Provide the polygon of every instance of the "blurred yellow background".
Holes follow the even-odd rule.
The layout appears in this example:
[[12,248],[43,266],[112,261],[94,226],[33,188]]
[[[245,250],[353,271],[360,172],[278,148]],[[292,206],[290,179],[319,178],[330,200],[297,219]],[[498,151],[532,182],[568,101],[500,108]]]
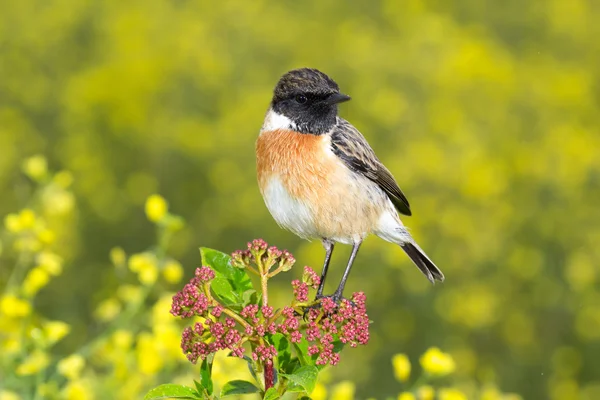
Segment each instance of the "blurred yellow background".
[[[52,226],[57,239],[48,247],[64,259],[64,272],[41,289],[33,304],[42,316],[69,324],[72,332],[57,345],[56,353],[66,355],[78,349],[99,327],[93,311],[123,283],[109,259],[110,250],[119,245],[129,253],[144,252],[156,239],[143,212],[147,196],[159,192],[188,223],[173,239],[168,253],[182,264],[186,281],[199,263],[199,245],[231,252],[257,236],[294,253],[299,263],[320,269],[324,253],[319,242],[305,242],[277,227],[263,203],[255,179],[254,144],[276,81],[289,69],[307,66],[327,72],[353,100],[340,107],[340,114],[361,130],[408,197],[415,216],[403,219],[423,248],[447,276],[446,283],[431,286],[398,247],[374,238],[366,240],[351,275],[346,291],[366,291],[372,324],[372,340],[366,348],[345,350],[340,366],[330,370],[331,381],[352,380],[357,398],[395,396],[400,390],[389,361],[394,353],[403,352],[415,359],[432,345],[448,351],[456,361],[456,381],[493,384],[529,399],[600,399],[600,206],[600,4],[583,0],[513,1],[358,1],[324,0],[303,2],[146,0],[132,1],[21,0],[1,2],[0,27],[0,216],[17,212],[28,204],[33,184],[23,171],[23,160],[38,153],[47,158],[50,171],[69,170],[73,178],[72,191],[61,193],[44,211],[50,221],[62,206],[69,213]],[[340,276],[350,250],[340,246],[334,255],[328,291],[332,291]],[[197,370],[183,363],[179,369],[138,385],[136,397],[151,386]],[[17,260],[5,247],[0,272],[0,287],[4,287]],[[281,292],[288,295],[288,281],[281,279]],[[177,291],[181,284],[166,284],[166,291]],[[94,377],[113,373],[99,368]]]

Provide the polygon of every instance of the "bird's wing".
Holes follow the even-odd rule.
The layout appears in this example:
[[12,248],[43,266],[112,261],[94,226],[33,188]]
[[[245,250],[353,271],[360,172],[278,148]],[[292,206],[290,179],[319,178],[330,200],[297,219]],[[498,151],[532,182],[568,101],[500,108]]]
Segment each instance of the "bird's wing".
[[366,140],[358,130],[348,122],[341,118],[338,118],[338,123],[331,133],[332,150],[351,170],[366,177],[378,185],[388,196],[396,208],[399,213],[406,215],[411,215],[410,205],[406,197],[395,181],[392,175],[377,157],[372,149]]

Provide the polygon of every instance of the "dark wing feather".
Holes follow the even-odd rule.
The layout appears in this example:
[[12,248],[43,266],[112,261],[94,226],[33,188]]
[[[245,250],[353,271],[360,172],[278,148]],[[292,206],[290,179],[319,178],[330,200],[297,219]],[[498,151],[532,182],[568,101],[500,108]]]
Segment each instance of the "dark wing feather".
[[338,118],[338,123],[331,133],[332,149],[335,154],[352,170],[357,173],[361,174],[377,184],[388,196],[396,208],[399,213],[406,215],[411,215],[410,205],[407,199],[395,181],[392,175],[377,157],[372,149],[366,140],[359,131],[348,122],[341,118]]

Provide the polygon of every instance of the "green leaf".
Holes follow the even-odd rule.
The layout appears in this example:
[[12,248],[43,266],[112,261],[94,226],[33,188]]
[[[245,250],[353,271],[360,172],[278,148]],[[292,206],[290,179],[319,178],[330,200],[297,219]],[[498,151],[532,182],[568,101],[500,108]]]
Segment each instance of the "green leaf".
[[249,371],[257,383],[261,384],[261,383],[258,378],[255,369],[255,362],[251,358],[246,355],[245,354],[242,358],[247,362],[247,364]]
[[229,306],[236,305],[237,301],[234,292],[233,288],[229,281],[225,278],[221,277],[217,277],[212,280],[210,286],[213,294],[219,301],[219,302],[225,306]]
[[204,389],[201,383],[195,380],[194,381],[194,382],[196,389],[199,394],[202,394],[204,391]]
[[303,337],[299,343],[293,343],[294,349],[295,347],[297,357],[301,364],[302,365],[312,365],[314,364],[311,359],[311,357],[308,353],[308,349],[309,345],[307,340]]
[[144,400],[153,400],[174,398],[177,399],[198,399],[200,398],[194,389],[185,386],[173,384],[163,384],[151,390],[145,395]]
[[289,380],[298,386],[302,387],[306,393],[310,394],[313,391],[316,384],[318,373],[318,369],[314,366],[302,366],[296,370],[293,374],[281,374]]
[[279,369],[284,372],[292,372],[287,368],[290,363],[291,359],[291,352],[290,343],[286,337],[280,333],[269,336],[269,342],[276,348],[277,352],[277,358],[279,365]]
[[250,382],[242,380],[234,380],[226,383],[223,387],[221,393],[221,397],[223,397],[231,395],[235,395],[256,393],[260,392],[260,389]]
[[[211,288],[215,285],[220,285],[217,289],[220,293],[220,300],[224,300],[227,306],[234,306],[240,309],[243,305],[245,300],[249,299],[248,297],[244,298],[244,294],[250,290],[254,290],[251,280],[244,269],[237,268],[231,265],[231,256],[212,249],[204,248],[200,248],[202,264],[211,267],[215,272],[215,279],[211,284]],[[222,282],[214,282],[220,278],[225,279],[232,288],[226,296],[223,296],[225,287]]]
[[275,400],[280,398],[280,397],[277,391],[274,387],[270,387],[265,393],[263,400]]
[[212,366],[213,356],[210,356],[203,360],[200,368],[201,382],[202,386],[210,396],[213,392],[213,384],[211,376],[212,372]]

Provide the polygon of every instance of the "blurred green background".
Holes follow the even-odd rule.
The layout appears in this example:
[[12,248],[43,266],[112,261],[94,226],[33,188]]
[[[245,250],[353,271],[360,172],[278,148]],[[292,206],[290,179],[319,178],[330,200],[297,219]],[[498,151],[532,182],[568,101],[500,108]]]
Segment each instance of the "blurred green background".
[[[126,1],[23,0],[1,2],[0,23],[0,216],[22,208],[28,183],[20,171],[21,160],[34,154],[45,154],[52,169],[67,169],[73,173],[77,215],[65,228],[59,250],[67,259],[65,273],[41,291],[36,305],[46,316],[73,324],[74,332],[62,346],[66,353],[83,341],[96,304],[117,286],[107,255],[117,244],[129,251],[142,251],[155,239],[142,210],[146,196],[156,192],[168,199],[171,210],[187,219],[186,228],[174,238],[170,253],[184,264],[186,278],[198,264],[199,245],[231,252],[257,236],[294,253],[300,264],[320,268],[324,254],[319,242],[305,242],[277,227],[263,203],[255,179],[254,144],[277,79],[289,69],[308,66],[327,72],[353,100],[341,107],[340,114],[360,129],[408,196],[415,216],[403,219],[423,248],[446,274],[446,283],[431,286],[399,248],[374,237],[365,241],[346,290],[367,292],[373,326],[370,346],[345,352],[332,375],[355,382],[357,398],[388,395],[399,391],[390,367],[391,354],[404,351],[414,358],[434,344],[456,357],[458,378],[491,381],[528,399],[600,399],[600,204],[600,3],[582,0],[514,1],[471,0],[345,1]],[[340,245],[334,256],[328,292],[334,289],[350,250]],[[281,290],[290,291],[284,278]]]

